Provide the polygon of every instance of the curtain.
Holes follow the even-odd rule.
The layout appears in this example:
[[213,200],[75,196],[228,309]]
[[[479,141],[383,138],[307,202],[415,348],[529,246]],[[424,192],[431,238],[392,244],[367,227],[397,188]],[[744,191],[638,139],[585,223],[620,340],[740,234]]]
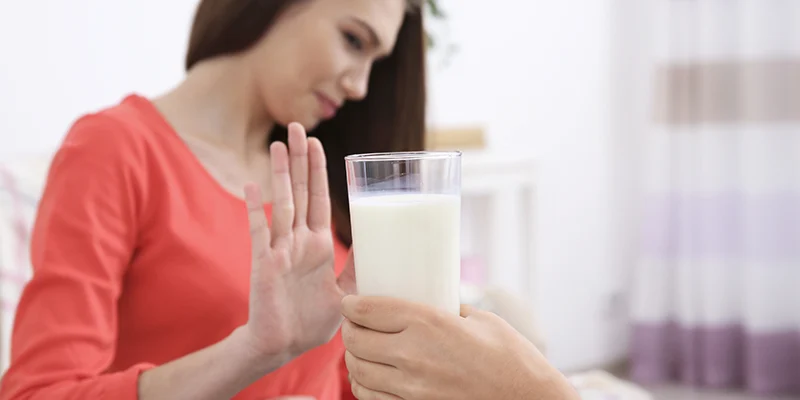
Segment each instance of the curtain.
[[651,129],[644,133],[642,160],[643,204],[639,255],[635,268],[631,305],[633,324],[631,356],[633,379],[647,384],[674,380],[695,386],[723,388],[742,387],[756,393],[800,392],[800,0],[649,0],[653,6],[651,79],[653,102]]

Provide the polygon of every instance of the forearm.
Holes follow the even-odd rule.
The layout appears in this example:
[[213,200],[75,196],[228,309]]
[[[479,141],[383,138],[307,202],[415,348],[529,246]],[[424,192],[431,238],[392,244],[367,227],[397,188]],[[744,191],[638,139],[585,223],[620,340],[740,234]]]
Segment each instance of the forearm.
[[524,384],[520,385],[521,390],[512,396],[507,398],[516,398],[530,400],[581,400],[580,395],[570,383],[568,379],[557,371],[552,371],[548,376],[544,376],[540,373],[532,373],[529,380],[526,380]]
[[542,392],[541,387],[538,393],[534,392],[530,392],[530,396],[528,398],[532,400],[580,400],[581,398],[576,389],[565,379],[559,379],[546,386],[547,389]]
[[223,340],[211,346],[156,368],[146,371],[140,376],[138,386],[139,400],[169,399],[174,400],[218,400],[229,399],[266,374],[278,368],[290,360],[288,355],[282,354],[266,357],[261,355],[244,339],[243,330],[239,328]]
[[580,396],[567,377],[551,364],[537,348],[531,343],[526,341],[524,344],[528,351],[515,354],[520,358],[520,374],[516,375],[515,384],[508,385],[510,392],[502,398],[514,398],[530,400],[580,400]]

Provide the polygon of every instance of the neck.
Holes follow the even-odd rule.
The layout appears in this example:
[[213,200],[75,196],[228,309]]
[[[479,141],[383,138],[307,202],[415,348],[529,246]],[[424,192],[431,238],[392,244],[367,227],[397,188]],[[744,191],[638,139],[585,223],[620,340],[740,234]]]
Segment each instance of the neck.
[[273,125],[273,121],[267,116],[254,84],[255,80],[250,71],[239,57],[220,57],[200,63],[191,69],[182,83],[154,101],[180,134],[203,140],[211,144],[229,149],[242,157],[245,162],[265,152],[267,136]]

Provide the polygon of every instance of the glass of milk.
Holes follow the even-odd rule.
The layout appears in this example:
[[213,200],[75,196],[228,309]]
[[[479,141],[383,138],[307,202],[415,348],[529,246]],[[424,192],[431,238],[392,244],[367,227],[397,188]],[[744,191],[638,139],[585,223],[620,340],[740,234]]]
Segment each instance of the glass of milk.
[[460,310],[460,260],[461,152],[436,152],[422,151],[350,155],[345,157],[357,285],[359,295],[395,297],[430,305],[457,315]]

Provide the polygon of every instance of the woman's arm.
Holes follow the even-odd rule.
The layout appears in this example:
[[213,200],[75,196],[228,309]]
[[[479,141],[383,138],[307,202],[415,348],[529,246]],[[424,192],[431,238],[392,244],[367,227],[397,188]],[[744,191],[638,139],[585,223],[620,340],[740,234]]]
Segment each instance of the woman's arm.
[[276,355],[266,359],[259,355],[255,348],[247,343],[248,336],[239,328],[223,341],[164,365],[144,372],[139,379],[138,390],[140,400],[163,399],[228,399],[266,374],[276,369],[289,360],[288,356]]
[[123,279],[135,248],[147,190],[146,141],[107,116],[93,115],[77,122],[54,157],[38,212],[32,240],[31,258],[35,274],[24,290],[17,311],[12,339],[11,366],[3,378],[0,396],[2,400],[41,399],[113,399],[117,400],[156,399],[227,399],[263,375],[288,361],[288,356],[258,354],[239,329],[217,344],[159,367],[148,364],[135,365],[123,372],[106,373],[114,358],[117,336],[117,302],[121,294]]

